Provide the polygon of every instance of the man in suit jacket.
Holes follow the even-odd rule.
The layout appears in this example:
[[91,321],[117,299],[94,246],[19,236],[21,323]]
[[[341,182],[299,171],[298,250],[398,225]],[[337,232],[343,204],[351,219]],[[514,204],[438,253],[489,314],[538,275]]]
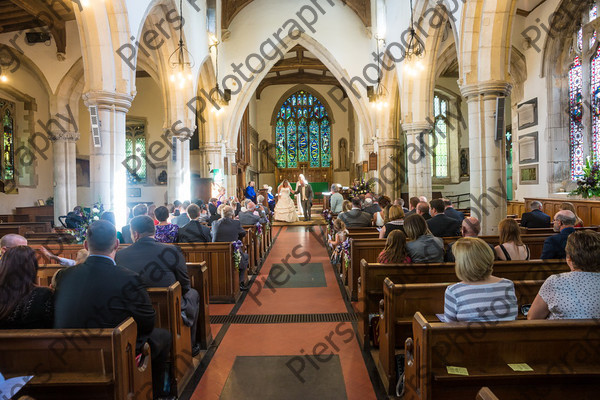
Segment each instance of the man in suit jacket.
[[313,198],[314,197],[312,187],[304,178],[305,177],[301,176],[300,183],[299,187],[295,188],[297,189],[294,193],[300,195],[301,203],[303,209],[305,222],[311,220],[311,210]]
[[405,218],[409,216],[417,213],[417,207],[419,203],[420,202],[418,197],[411,197],[409,200],[409,209],[408,213],[405,213]]
[[372,225],[372,216],[368,213],[361,210],[361,199],[355,196],[352,200],[352,210],[338,214],[338,218],[340,219],[345,223],[347,228],[354,227],[368,227]]
[[[133,217],[144,215],[148,215],[148,208],[146,204],[141,203],[134,206],[132,211]],[[127,225],[122,227],[121,233],[124,244],[129,244],[133,243],[129,225]]]
[[437,237],[443,237],[460,236],[461,222],[444,214],[445,208],[444,201],[440,199],[435,199],[430,202],[430,212],[433,217],[426,222],[432,234]]
[[521,225],[522,227],[533,228],[547,228],[551,226],[551,219],[549,215],[545,214],[542,210],[542,203],[538,201],[533,201],[530,206],[532,212],[527,212],[522,214]]
[[374,201],[374,200],[371,194],[367,194],[364,201],[364,206],[363,211],[368,213],[372,216],[376,213],[382,211],[382,210],[378,203]]
[[554,217],[553,229],[558,234],[548,237],[544,242],[541,256],[540,259],[566,259],[566,254],[565,249],[568,237],[571,233],[575,232],[574,226],[577,222],[577,218],[574,213],[568,210],[560,210]]
[[416,207],[415,210],[416,210],[416,214],[423,216],[423,217],[426,221],[432,218],[432,217],[430,213],[430,207],[428,203],[426,202],[419,202]]
[[119,245],[114,225],[108,221],[102,220],[95,222],[88,227],[86,240],[83,246],[91,253],[84,263],[62,270],[57,274],[54,301],[54,329],[80,329],[113,328],[131,316],[137,324],[137,353],[141,349],[144,343],[148,342],[151,348],[153,389],[155,397],[161,395],[171,344],[171,334],[163,329],[154,328],[155,320],[155,312],[146,289],[147,286],[138,274],[127,268],[115,264],[114,257]]
[[199,293],[191,287],[185,259],[181,251],[177,246],[161,243],[154,239],[155,227],[152,219],[148,216],[139,216],[132,219],[130,223],[134,244],[118,251],[115,257],[115,262],[139,274],[146,285],[150,287],[168,287],[176,282],[180,283],[182,290],[182,297],[181,308],[185,315],[184,322],[191,327],[192,347],[192,353],[199,353],[200,349],[195,342],[197,322],[197,317],[199,309]]
[[191,219],[191,221],[178,230],[176,242],[181,243],[212,242],[212,239],[210,229],[208,226],[200,222],[200,208],[195,204],[193,204],[188,207],[187,211],[188,215]]
[[[235,213],[231,206],[224,206],[222,210],[222,218],[214,222],[211,227],[212,238],[212,242],[232,242],[240,240],[246,235],[246,231],[243,228],[239,220],[233,220]],[[240,286],[240,290],[248,290],[248,286],[244,283],[244,273],[248,266],[248,255],[242,252],[242,259],[239,266]]]
[[462,222],[465,218],[465,214],[453,208],[452,202],[449,199],[445,198],[441,199],[443,200],[445,207],[444,214],[447,216],[455,219],[462,223]]
[[212,225],[213,222],[216,221],[221,218],[221,217],[218,212],[217,198],[210,198],[208,206],[208,210],[210,215],[208,221],[208,225]]
[[174,224],[179,226],[180,228],[186,225],[191,220],[188,215],[187,210],[190,205],[191,205],[190,201],[185,200],[182,204],[180,208],[180,212],[179,216],[173,218],[171,222]]
[[239,220],[242,225],[254,225],[259,222],[262,223],[266,223],[266,219],[260,216],[259,212],[256,209],[256,205],[251,201],[249,201],[246,206],[246,211],[241,211],[238,215]]

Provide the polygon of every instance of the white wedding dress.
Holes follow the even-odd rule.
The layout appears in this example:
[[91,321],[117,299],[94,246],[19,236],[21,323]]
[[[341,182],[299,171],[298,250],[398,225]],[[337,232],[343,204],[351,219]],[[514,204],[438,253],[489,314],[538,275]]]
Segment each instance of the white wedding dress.
[[293,201],[290,196],[291,188],[281,188],[279,194],[277,203],[274,210],[274,218],[276,221],[289,222],[295,222],[299,220],[295,205]]

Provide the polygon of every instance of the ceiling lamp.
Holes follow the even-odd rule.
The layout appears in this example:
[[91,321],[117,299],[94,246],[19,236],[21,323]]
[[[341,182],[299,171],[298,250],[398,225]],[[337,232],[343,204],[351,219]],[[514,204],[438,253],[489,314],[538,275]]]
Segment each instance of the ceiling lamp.
[[[368,94],[369,100],[373,108],[380,110],[389,107],[388,98],[388,91],[386,87],[381,83],[381,68],[380,64],[381,58],[379,57],[377,59],[377,67],[378,74],[377,81],[377,85],[374,90],[368,90]],[[379,50],[380,42],[385,46],[385,40],[377,36],[375,36],[377,49],[377,54],[379,55]]]
[[189,72],[194,67],[195,63],[192,54],[187,50],[183,40],[183,28],[184,24],[182,4],[183,0],[180,0],[180,36],[179,43],[176,49],[169,57],[168,61],[170,66],[173,71],[170,77],[171,82],[175,83],[179,88],[183,89],[187,83],[191,83],[193,79],[191,72]]
[[425,53],[425,46],[423,41],[418,36],[414,27],[413,2],[414,1],[410,0],[411,19],[411,23],[409,35],[405,51],[405,61],[410,62],[414,59],[412,58],[420,59],[424,57]]
[[209,52],[214,46],[215,50],[215,76],[216,84],[214,93],[211,96],[211,98],[213,105],[212,111],[218,115],[224,111],[224,107],[228,105],[231,98],[231,90],[228,89],[220,90],[219,86],[218,71],[219,73],[218,51],[218,47],[220,42],[214,35],[210,35],[209,38],[210,39]]

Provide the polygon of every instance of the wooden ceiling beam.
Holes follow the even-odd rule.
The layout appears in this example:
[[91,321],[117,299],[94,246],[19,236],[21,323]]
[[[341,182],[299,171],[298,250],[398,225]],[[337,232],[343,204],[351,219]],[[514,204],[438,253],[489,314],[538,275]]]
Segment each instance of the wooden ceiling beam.
[[346,93],[340,82],[335,77],[325,76],[319,74],[303,73],[294,73],[285,75],[266,78],[261,82],[256,90],[256,98],[259,99],[263,90],[269,86],[289,84],[317,84],[332,85],[337,87]]
[[34,18],[44,23],[49,29],[54,38],[55,43],[57,48],[57,52],[62,53],[66,53],[66,35],[65,22],[56,11],[52,9],[45,3],[39,0],[8,0],[13,4],[29,14]]

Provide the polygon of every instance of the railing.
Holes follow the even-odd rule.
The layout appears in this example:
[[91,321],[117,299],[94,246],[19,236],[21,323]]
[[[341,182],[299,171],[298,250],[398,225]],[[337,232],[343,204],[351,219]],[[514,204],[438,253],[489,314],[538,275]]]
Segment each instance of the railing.
[[[449,195],[445,197],[452,201],[454,208],[461,209],[470,207],[470,193],[464,193],[466,194],[450,195]],[[467,203],[465,208],[462,205],[462,203]],[[465,198],[463,200],[463,197],[467,197]]]

